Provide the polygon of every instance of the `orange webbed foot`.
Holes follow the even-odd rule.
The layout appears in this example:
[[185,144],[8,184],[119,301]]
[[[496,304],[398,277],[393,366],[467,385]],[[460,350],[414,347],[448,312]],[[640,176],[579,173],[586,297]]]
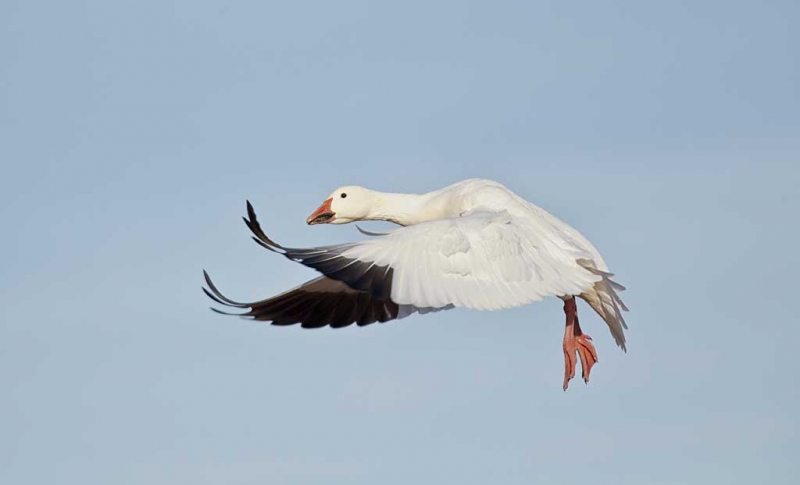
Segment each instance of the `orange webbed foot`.
[[582,370],[582,376],[585,382],[589,382],[591,369],[598,360],[596,351],[590,336],[586,334],[582,334],[576,337],[565,338],[563,348],[565,359],[565,374],[564,378],[563,389],[567,390],[569,381],[574,377],[578,358],[580,359]]

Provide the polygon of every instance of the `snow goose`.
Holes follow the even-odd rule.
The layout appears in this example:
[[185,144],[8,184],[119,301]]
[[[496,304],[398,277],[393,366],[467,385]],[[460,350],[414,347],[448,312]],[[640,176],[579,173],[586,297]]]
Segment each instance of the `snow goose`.
[[566,322],[563,346],[565,365],[563,387],[566,391],[580,358],[583,379],[588,383],[590,372],[598,357],[591,339],[579,326],[575,297],[583,298],[606,323],[618,346],[625,350],[625,322],[620,311],[627,310],[617,293],[625,288],[612,280],[610,271],[595,247],[575,229],[496,182],[474,178],[422,195],[383,193],[355,186],[338,187],[307,220],[307,224],[340,224],[368,220],[390,221],[404,227],[382,234],[360,231],[375,238],[357,242],[312,248],[290,248],[279,245],[265,234],[249,201],[245,221],[260,246],[323,273],[319,277],[277,296],[252,303],[239,303],[222,295],[205,272],[206,294],[217,303],[246,311],[238,315],[279,325],[301,324],[305,328],[359,326],[402,318],[408,315],[462,307],[480,310],[493,310],[528,304],[551,295],[563,299]]

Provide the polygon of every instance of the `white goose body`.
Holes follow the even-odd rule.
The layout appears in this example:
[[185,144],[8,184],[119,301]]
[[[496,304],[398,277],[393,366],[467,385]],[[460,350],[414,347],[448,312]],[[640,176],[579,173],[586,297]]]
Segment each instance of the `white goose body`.
[[[273,298],[253,303],[237,303],[222,296],[206,277],[213,294],[205,292],[217,302],[250,310],[243,315],[281,325],[299,323],[305,327],[359,325],[405,317],[413,313],[461,307],[482,310],[493,310],[527,304],[551,295],[570,301],[575,295],[583,298],[606,321],[617,344],[625,349],[624,322],[620,311],[626,309],[615,291],[625,289],[611,280],[606,264],[594,246],[575,229],[496,182],[482,179],[471,179],[422,195],[384,193],[353,186],[338,188],[308,220],[308,224],[325,223],[341,224],[361,220],[387,220],[405,227],[360,242],[306,249],[285,248],[270,240],[263,232],[249,203],[247,223],[260,245],[321,272],[323,276]],[[584,375],[588,381],[588,369],[584,363]]]

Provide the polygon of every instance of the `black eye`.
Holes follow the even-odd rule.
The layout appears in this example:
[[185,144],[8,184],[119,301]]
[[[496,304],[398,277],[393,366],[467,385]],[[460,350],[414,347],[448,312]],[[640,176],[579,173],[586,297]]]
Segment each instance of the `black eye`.
[[346,198],[347,196],[347,194],[346,193],[342,193],[341,196],[341,198]]

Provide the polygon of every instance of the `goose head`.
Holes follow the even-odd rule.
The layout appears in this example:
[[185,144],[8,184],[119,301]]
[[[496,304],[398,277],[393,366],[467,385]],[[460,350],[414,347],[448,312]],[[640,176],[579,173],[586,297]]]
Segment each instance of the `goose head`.
[[373,192],[362,187],[354,186],[345,186],[334,190],[322,204],[308,217],[306,221],[309,225],[324,224],[344,224],[365,219],[369,216],[373,203]]

